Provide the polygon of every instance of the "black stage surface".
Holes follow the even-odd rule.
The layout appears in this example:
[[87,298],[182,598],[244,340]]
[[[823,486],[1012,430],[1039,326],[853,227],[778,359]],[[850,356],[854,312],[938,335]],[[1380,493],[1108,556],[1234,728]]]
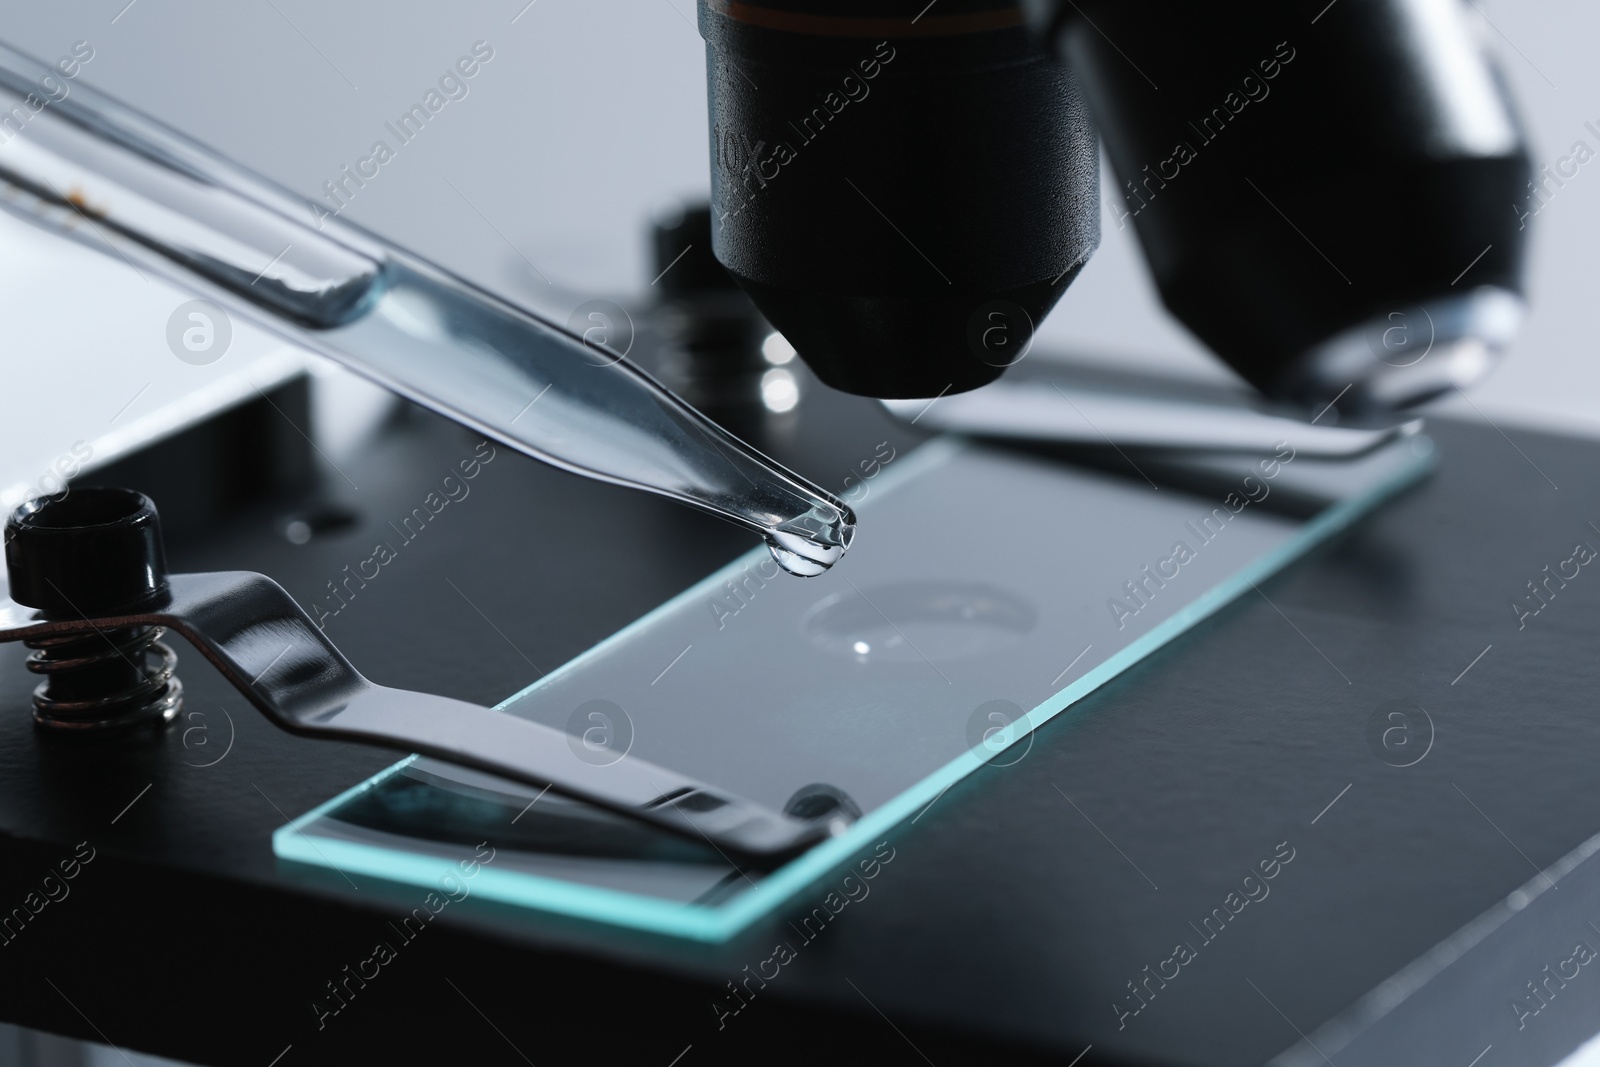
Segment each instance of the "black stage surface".
[[[626,937],[470,900],[449,909],[320,1028],[311,1003],[392,932],[387,922],[418,904],[422,891],[278,864],[269,837],[283,823],[394,761],[386,750],[294,738],[271,727],[180,641],[189,720],[142,744],[70,744],[34,731],[20,647],[0,647],[0,911],[20,907],[81,841],[94,851],[69,888],[0,944],[0,1016],[19,1024],[203,1063],[524,1063],[1013,1062],[1108,1064],[1258,1065],[1287,1050],[1301,1062],[1424,1064],[1499,1065],[1552,1063],[1600,1028],[1600,979],[1573,948],[1599,944],[1600,872],[1580,864],[1548,891],[1540,874],[1600,831],[1597,628],[1600,576],[1585,568],[1522,628],[1511,604],[1584,541],[1600,546],[1600,444],[1434,419],[1441,467],[1430,480],[1123,675],[1040,732],[1027,759],[972,775],[887,839],[895,854],[865,900],[849,908],[736,1015],[712,1009],[789,932],[775,920],[714,951]],[[661,501],[577,480],[505,450],[327,629],[374,681],[494,703],[634,619],[751,544],[743,532]],[[324,469],[315,490],[256,503],[203,527],[175,520],[168,539],[173,570],[263,570],[306,604],[370,550],[371,533],[414,507],[477,441],[455,426],[408,409],[340,474]],[[884,437],[914,443],[871,404],[832,396],[813,398],[760,442],[805,474],[835,488]],[[1522,888],[1526,905],[1495,932],[1484,921],[1437,978],[1422,967],[1348,1015],[1371,992]],[[1209,942],[1198,928],[1260,862],[1292,851],[1264,898],[1248,904]],[[173,472],[214,444],[191,436],[162,462],[111,473],[168,500]],[[280,535],[287,514],[348,507],[354,523],[296,546]],[[1392,709],[1409,713],[1422,761],[1405,768],[1375,740]],[[1170,982],[1128,987],[1163,969],[1180,941],[1195,953]],[[1400,1005],[1366,1033],[1363,1019]],[[1320,1028],[1344,1015],[1344,1036]]]

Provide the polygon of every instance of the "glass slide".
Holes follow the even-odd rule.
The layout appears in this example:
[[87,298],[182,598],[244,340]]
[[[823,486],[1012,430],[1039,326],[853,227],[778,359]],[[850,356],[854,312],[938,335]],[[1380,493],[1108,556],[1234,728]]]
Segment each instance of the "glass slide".
[[1036,455],[942,437],[889,461],[862,489],[860,536],[831,572],[808,580],[781,574],[760,546],[504,702],[502,710],[567,730],[575,756],[603,764],[623,750],[781,810],[840,804],[859,815],[850,830],[773,870],[738,870],[715,849],[522,786],[430,759],[408,758],[278,830],[273,845],[279,858],[431,888],[443,872],[486,840],[496,853],[473,879],[472,894],[544,912],[698,941],[722,942],[882,840],[886,830],[926,809],[952,783],[990,763],[1013,764],[1032,745],[1072,745],[1071,715],[1034,737],[1033,730],[1426,473],[1432,442],[1415,435],[1354,460],[1326,461],[1298,455],[1287,441],[1275,457],[1209,458],[1144,467],[1165,487]]

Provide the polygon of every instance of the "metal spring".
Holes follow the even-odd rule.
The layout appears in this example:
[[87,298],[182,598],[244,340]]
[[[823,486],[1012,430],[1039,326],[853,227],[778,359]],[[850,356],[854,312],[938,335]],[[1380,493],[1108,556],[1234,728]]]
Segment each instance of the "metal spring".
[[46,678],[33,692],[34,720],[43,727],[80,731],[126,728],[147,723],[167,723],[176,718],[182,702],[182,684],[174,675],[177,655],[160,640],[165,628],[136,626],[57,634],[27,640],[23,644],[34,650],[26,660],[27,669]]

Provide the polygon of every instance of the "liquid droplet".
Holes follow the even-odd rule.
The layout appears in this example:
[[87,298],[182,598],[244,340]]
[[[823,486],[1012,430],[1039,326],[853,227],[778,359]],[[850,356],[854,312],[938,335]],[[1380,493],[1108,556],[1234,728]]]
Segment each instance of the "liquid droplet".
[[795,576],[810,577],[822,574],[842,557],[853,539],[855,528],[855,516],[848,507],[841,509],[819,504],[807,512],[776,527],[768,530],[764,538],[776,562],[787,572]]

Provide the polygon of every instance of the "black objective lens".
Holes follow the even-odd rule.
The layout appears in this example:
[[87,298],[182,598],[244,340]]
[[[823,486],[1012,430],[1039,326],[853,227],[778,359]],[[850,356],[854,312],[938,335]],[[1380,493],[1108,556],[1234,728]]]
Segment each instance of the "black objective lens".
[[1459,5],[1417,0],[1257,0],[1202,5],[1186,0],[1033,0],[1029,7],[1085,90],[1121,186],[1113,216],[1135,229],[1167,308],[1247,380],[1274,397],[1358,411],[1403,407],[1470,383],[1486,371],[1520,318],[1530,168],[1523,134],[1500,79],[1484,55]]
[[824,382],[845,391],[877,397],[930,397],[986,385],[1026,351],[1030,336],[1098,244],[1100,214],[1097,143],[1077,86],[1028,29],[1016,0],[943,0],[935,6],[886,0],[700,0],[700,29],[707,43],[712,150],[714,247],[718,258]]

